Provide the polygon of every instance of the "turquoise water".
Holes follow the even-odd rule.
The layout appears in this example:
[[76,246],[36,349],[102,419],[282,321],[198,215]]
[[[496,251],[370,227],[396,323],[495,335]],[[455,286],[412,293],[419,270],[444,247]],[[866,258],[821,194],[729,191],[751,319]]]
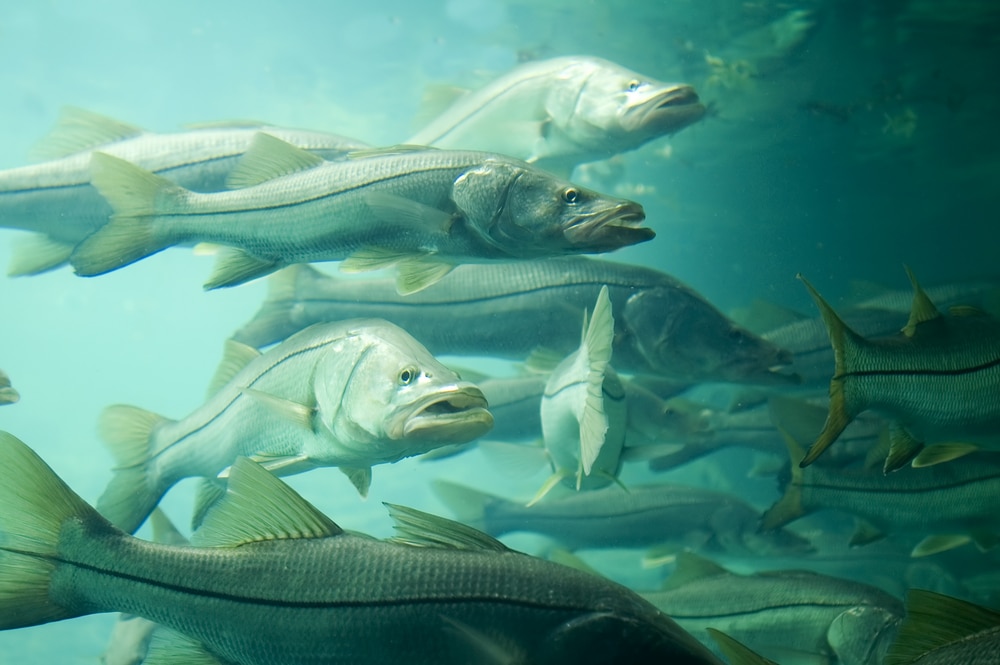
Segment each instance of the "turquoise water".
[[[1000,18],[988,3],[956,2],[936,16],[928,2],[799,2],[793,8],[811,10],[814,27],[785,41],[760,36],[793,7],[772,2],[516,2],[452,0],[414,3],[202,3],[50,2],[0,6],[0,169],[27,164],[30,147],[48,132],[63,105],[79,106],[156,131],[171,131],[189,123],[242,119],[335,132],[383,146],[403,141],[413,132],[424,88],[440,82],[476,86],[525,59],[581,54],[605,57],[661,80],[690,82],[714,109],[708,118],[669,139],[662,139],[624,156],[624,175],[610,186],[644,204],[655,241],[618,252],[613,258],[655,267],[684,280],[725,311],[761,298],[813,314],[812,304],[794,275],[803,272],[835,303],[854,279],[905,288],[904,261],[928,284],[995,275],[998,152],[995,31]],[[95,435],[96,416],[110,403],[129,403],[179,418],[199,405],[221,353],[222,341],[254,313],[267,290],[262,281],[206,294],[201,288],[213,261],[178,248],[97,279],[81,279],[66,268],[33,278],[5,279],[0,294],[0,363],[23,398],[0,411],[0,425],[32,446],[80,494],[93,502],[110,477],[111,458]],[[290,479],[295,487],[344,527],[386,536],[390,531],[381,500],[444,512],[425,488],[428,478],[481,479],[482,485],[509,496],[530,495],[547,475],[516,479],[499,473],[475,453],[431,466],[411,460],[376,468],[371,495],[363,502],[340,474],[327,468]],[[99,616],[0,634],[0,662],[95,663],[115,618]],[[181,524],[190,508],[190,484],[171,491],[163,506]],[[740,489],[763,509],[773,497],[773,479],[756,479]],[[714,462],[670,476],[692,482],[719,482]],[[639,570],[634,556],[622,554],[620,577],[649,583],[655,575]],[[0,265],[8,262],[15,231],[0,231]],[[627,472],[627,480],[645,478],[639,470]]]

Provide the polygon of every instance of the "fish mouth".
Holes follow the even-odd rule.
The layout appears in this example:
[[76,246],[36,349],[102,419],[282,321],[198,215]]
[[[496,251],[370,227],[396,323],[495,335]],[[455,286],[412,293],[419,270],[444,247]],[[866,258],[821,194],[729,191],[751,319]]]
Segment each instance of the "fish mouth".
[[606,210],[576,219],[564,229],[564,234],[575,250],[593,252],[607,252],[626,246],[648,241],[655,237],[655,232],[649,227],[639,226],[645,219],[645,214],[641,205],[631,201],[624,201]]
[[466,443],[487,433],[493,426],[493,416],[488,410],[487,400],[481,390],[471,385],[465,386],[452,386],[450,391],[435,393],[417,404],[415,410],[403,424],[402,435],[404,439],[431,440],[444,444]]
[[646,130],[658,134],[672,134],[701,119],[706,114],[706,107],[701,103],[698,95],[692,86],[684,84],[662,88],[654,91],[644,98],[629,105],[623,116],[623,124],[628,131]]

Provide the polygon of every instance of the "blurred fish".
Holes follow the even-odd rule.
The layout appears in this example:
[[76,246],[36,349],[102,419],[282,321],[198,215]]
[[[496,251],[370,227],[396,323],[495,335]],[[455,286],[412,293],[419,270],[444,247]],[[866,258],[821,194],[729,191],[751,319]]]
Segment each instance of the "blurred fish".
[[895,470],[919,454],[914,463],[920,466],[946,461],[969,452],[974,446],[940,445],[922,451],[925,439],[938,442],[971,441],[996,445],[1000,431],[1000,321],[975,308],[953,308],[947,317],[941,314],[907,269],[915,293],[910,317],[901,334],[893,338],[869,341],[850,329],[807,281],[803,280],[817,304],[827,325],[835,356],[835,372],[830,384],[830,409],[824,429],[800,464],[804,467],[814,461],[861,411],[872,409],[895,422],[891,433],[892,443],[885,464],[886,471]]
[[454,149],[484,150],[514,156],[552,172],[568,176],[574,167],[581,163],[605,159],[639,147],[652,139],[675,133],[702,118],[706,112],[693,88],[684,84],[667,84],[646,78],[613,62],[594,57],[571,56],[524,63],[482,88],[458,99],[452,106],[409,139],[406,143]]
[[253,137],[263,131],[320,157],[332,159],[343,156],[347,151],[368,148],[366,144],[349,138],[318,132],[248,124],[208,126],[184,132],[158,134],[91,112],[70,108],[63,111],[57,125],[39,152],[50,160],[39,164],[0,171],[0,226],[31,231],[35,234],[16,246],[9,273],[13,275],[34,274],[64,265],[76,245],[107,222],[113,210],[91,184],[91,155],[96,150],[124,159],[188,189],[200,192],[221,191],[238,158],[250,147]]
[[819,665],[835,661],[841,665],[879,665],[903,615],[903,603],[880,589],[864,584],[801,570],[768,571],[747,575],[736,574],[688,551],[677,555],[676,570],[660,590],[641,594],[703,643],[708,644],[706,628],[716,628],[741,641],[762,655],[785,665],[801,664]]
[[395,325],[379,320],[353,320],[310,327],[263,354],[236,342],[227,342],[225,356],[204,404],[181,420],[170,420],[136,407],[119,405],[107,408],[100,419],[100,432],[119,462],[114,476],[98,502],[98,510],[121,529],[134,532],[171,486],[186,476],[214,477],[241,455],[253,456],[271,471],[285,476],[321,466],[338,466],[364,495],[371,481],[371,466],[417,455],[441,445],[466,442],[486,433],[493,424],[483,392],[440,364],[416,340]]
[[766,529],[782,526],[804,515],[821,510],[840,510],[859,517],[857,529],[851,539],[851,545],[862,545],[892,534],[914,534],[925,537],[913,549],[912,556],[926,556],[975,541],[983,549],[992,548],[1000,539],[1000,453],[979,452],[949,464],[920,469],[905,469],[887,476],[875,469],[830,469],[817,465],[802,468],[796,462],[804,453],[794,441],[787,440],[791,456],[790,477],[786,477],[783,495],[762,517],[761,526]]
[[885,665],[910,665],[916,663],[923,665],[995,665],[1000,662],[1000,612],[947,596],[920,589],[911,589],[906,598],[906,615],[895,643],[891,646],[884,662]]
[[0,405],[9,404],[19,401],[20,396],[17,390],[12,387],[10,380],[7,374],[0,370]]
[[630,487],[628,492],[617,486],[557,498],[551,497],[529,508],[520,503],[442,480],[434,480],[431,488],[460,520],[495,536],[520,531],[538,533],[552,538],[568,549],[666,546],[677,549],[689,548],[710,550],[739,556],[804,553],[811,549],[807,541],[790,531],[759,532],[759,512],[737,497],[719,492],[681,485],[646,485]]
[[681,381],[729,381],[751,383],[790,383],[795,379],[777,370],[791,359],[787,353],[733,323],[692,289],[665,273],[639,266],[580,257],[568,257],[528,263],[460,266],[432,287],[403,299],[389,279],[358,280],[330,277],[307,266],[295,266],[273,277],[268,298],[253,319],[234,334],[235,339],[255,347],[271,344],[312,323],[364,316],[384,317],[409,331],[435,354],[486,355],[521,361],[538,348],[547,348],[564,357],[579,345],[579,325],[584,309],[592,306],[602,285],[608,285],[615,320],[614,365],[619,372],[654,374]]
[[173,547],[143,542],[117,530],[73,492],[29,448],[9,434],[0,434],[0,535],[0,630],[18,628],[94,613],[127,609],[172,629],[154,632],[147,662],[220,663],[264,665],[348,662],[434,664],[535,662],[562,665],[602,665],[609,663],[720,665],[720,661],[658,610],[629,590],[602,578],[514,552],[495,540],[466,526],[411,509],[389,505],[399,535],[387,542],[344,531],[274,476],[242,457],[234,463],[227,494],[192,538],[194,547]]
[[205,288],[231,287],[294,263],[345,260],[344,271],[370,270],[398,264],[400,271],[399,292],[410,293],[433,283],[459,263],[539,258],[579,253],[600,253],[652,239],[654,231],[639,225],[645,217],[640,204],[599,194],[548,174],[522,162],[493,153],[448,151],[408,146],[354,153],[350,159],[327,161],[268,135],[260,133],[227,181],[238,190],[207,194],[194,193],[120,159],[98,152],[92,157],[93,185],[107,198],[115,212],[108,224],[78,246],[70,260],[79,275],[102,275],[179,243],[206,242],[228,245],[233,249],[223,256]]

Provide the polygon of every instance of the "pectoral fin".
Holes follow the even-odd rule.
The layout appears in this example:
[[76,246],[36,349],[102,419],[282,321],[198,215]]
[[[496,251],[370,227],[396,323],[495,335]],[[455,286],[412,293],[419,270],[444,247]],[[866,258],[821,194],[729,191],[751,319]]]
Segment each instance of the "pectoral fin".
[[240,394],[259,402],[273,413],[293,424],[306,429],[313,430],[313,424],[312,420],[315,410],[312,406],[303,404],[251,388],[244,388]]
[[452,213],[404,197],[382,192],[370,192],[365,194],[364,201],[370,210],[378,219],[398,224],[402,226],[428,230],[434,233],[443,233],[448,231],[455,219]]
[[371,467],[348,467],[340,466],[339,469],[351,482],[357,490],[362,498],[367,497],[371,482],[372,474]]

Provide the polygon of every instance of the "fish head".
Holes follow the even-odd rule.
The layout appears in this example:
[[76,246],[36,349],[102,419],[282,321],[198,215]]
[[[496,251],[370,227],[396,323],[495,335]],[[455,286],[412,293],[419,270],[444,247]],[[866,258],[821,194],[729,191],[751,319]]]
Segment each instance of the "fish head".
[[639,355],[638,361],[653,373],[677,379],[693,381],[719,381],[767,384],[788,384],[797,382],[797,376],[781,373],[781,368],[791,362],[791,354],[736,324],[694,291],[678,283],[668,288],[651,287],[639,290],[627,299],[621,318],[622,332],[630,348],[629,352]]
[[860,604],[839,614],[831,623],[827,632],[827,641],[841,663],[881,663],[891,644],[895,641],[902,619],[902,612],[889,607]]
[[589,148],[593,159],[606,158],[618,153],[635,149],[655,138],[675,133],[701,119],[707,112],[693,87],[686,84],[660,82],[612,62],[596,58],[585,58],[567,68],[551,90],[546,101],[546,112],[552,123],[547,141],[556,141],[551,135],[558,132],[564,135],[565,142]]
[[341,444],[374,463],[391,462],[445,445],[466,443],[484,434],[493,427],[493,419],[482,391],[440,363],[415,339],[399,327],[383,320],[359,320],[351,343],[327,354],[317,366],[314,378],[319,420]]
[[502,257],[533,258],[584,253],[601,253],[652,239],[655,234],[651,228],[639,226],[646,217],[642,206],[636,202],[610,197],[571,183],[527,164],[497,159],[487,161],[481,166],[464,173],[454,184],[453,199],[476,235]]

